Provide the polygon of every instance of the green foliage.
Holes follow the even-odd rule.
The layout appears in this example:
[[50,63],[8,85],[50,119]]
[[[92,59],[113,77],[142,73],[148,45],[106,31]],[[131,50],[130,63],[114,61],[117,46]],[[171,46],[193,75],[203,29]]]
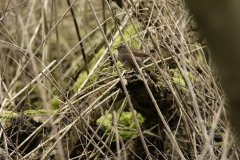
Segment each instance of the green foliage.
[[59,108],[59,104],[60,104],[58,95],[56,98],[56,96],[52,99],[51,104],[53,110],[54,108],[54,110]]
[[17,113],[10,111],[5,111],[1,113],[0,116],[2,118],[9,118],[16,117],[19,115]]
[[[88,68],[90,73],[91,71],[94,67],[94,66],[100,57],[103,53],[105,49],[105,47],[102,47],[96,55],[95,53],[95,58],[93,58],[88,64]],[[78,78],[76,82],[73,86],[74,86],[73,88],[75,92],[77,91],[79,87],[82,83],[87,77],[88,76],[86,72],[81,72],[81,73]],[[92,82],[95,79],[96,75],[94,74],[90,77],[90,81],[88,82]],[[89,83],[87,83],[86,86],[89,86]]]
[[[169,71],[172,73],[173,77],[174,78],[172,78],[174,82],[184,87],[186,87],[186,85],[185,81],[180,72],[179,69],[170,69]],[[186,73],[189,78],[191,82],[195,83],[199,81],[196,77],[197,76],[195,76],[191,73],[187,71]]]
[[[140,41],[139,37],[134,35],[138,34],[137,33],[133,26],[134,25],[130,25],[124,29],[123,32],[123,36],[126,41],[128,41],[130,38],[132,42],[133,40],[135,45],[139,45]],[[113,44],[113,46],[119,45],[121,43],[122,39],[121,35],[119,33],[119,36],[117,36]],[[135,26],[137,30],[140,30],[140,26],[139,23],[134,23]],[[131,45],[129,44],[131,47],[132,45],[131,43]]]
[[[136,125],[133,119],[132,114],[131,112],[122,112],[121,115],[117,115],[118,123],[118,132],[120,136],[124,139],[127,139],[134,135],[136,132]],[[105,129],[108,135],[111,134],[112,122],[112,114],[109,113],[107,116],[103,116],[96,120],[97,124],[102,124],[102,125]],[[134,111],[137,117],[139,124],[142,124],[144,122],[144,118],[141,114]]]
[[214,142],[214,145],[220,147],[222,146],[223,142]]
[[[47,111],[43,109],[38,109],[40,110],[28,110],[24,111],[24,115],[31,114],[43,114],[47,113]],[[51,110],[49,111],[51,114],[55,114],[57,112],[55,110]]]

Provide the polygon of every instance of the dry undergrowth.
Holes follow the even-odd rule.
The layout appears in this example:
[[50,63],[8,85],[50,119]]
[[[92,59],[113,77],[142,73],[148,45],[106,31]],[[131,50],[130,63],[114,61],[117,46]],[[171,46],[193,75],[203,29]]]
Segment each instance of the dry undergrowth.
[[[229,126],[223,93],[216,81],[215,69],[211,65],[208,47],[198,31],[198,27],[186,9],[182,1],[135,1],[131,0],[121,5],[119,1],[108,3],[108,1],[72,1],[70,8],[68,3],[54,0],[50,1],[8,1],[2,2],[0,13],[0,48],[1,56],[0,61],[1,125],[1,135],[0,157],[6,159],[170,159],[238,159],[238,148],[235,144],[235,138]],[[145,67],[134,71],[126,70],[115,58],[116,46],[121,43],[126,43],[153,55],[145,60]]]

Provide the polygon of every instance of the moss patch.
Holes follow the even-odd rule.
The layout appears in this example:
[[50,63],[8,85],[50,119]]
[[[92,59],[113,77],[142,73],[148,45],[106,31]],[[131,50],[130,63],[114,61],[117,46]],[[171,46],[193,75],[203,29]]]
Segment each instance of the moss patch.
[[[118,132],[120,136],[124,139],[127,139],[134,135],[136,132],[136,125],[133,119],[132,113],[130,112],[122,112],[122,114],[121,115],[117,115],[118,123]],[[112,133],[111,131],[112,125],[112,114],[108,114],[107,116],[103,116],[98,119],[97,119],[96,123],[100,125],[101,124],[105,129],[108,135]],[[144,118],[139,112],[138,114],[135,110],[135,113],[137,117],[139,124],[142,124],[144,122]]]

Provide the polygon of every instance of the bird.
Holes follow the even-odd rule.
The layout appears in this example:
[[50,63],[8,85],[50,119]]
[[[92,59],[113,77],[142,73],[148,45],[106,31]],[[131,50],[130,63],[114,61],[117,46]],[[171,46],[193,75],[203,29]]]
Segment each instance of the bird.
[[[117,47],[118,53],[118,59],[124,66],[124,67],[132,69],[136,69],[136,67],[133,61],[129,51],[128,50],[126,45],[122,44]],[[142,67],[143,65],[143,61],[142,57],[146,57],[150,56],[146,53],[140,50],[133,48],[129,47],[133,54],[137,63],[140,66],[138,67]]]

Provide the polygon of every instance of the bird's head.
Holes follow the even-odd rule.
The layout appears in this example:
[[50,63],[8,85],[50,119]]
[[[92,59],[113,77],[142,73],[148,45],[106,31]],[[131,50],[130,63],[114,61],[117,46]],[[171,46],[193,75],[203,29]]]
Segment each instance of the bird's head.
[[118,52],[122,53],[123,52],[128,52],[126,45],[122,44],[117,47]]

